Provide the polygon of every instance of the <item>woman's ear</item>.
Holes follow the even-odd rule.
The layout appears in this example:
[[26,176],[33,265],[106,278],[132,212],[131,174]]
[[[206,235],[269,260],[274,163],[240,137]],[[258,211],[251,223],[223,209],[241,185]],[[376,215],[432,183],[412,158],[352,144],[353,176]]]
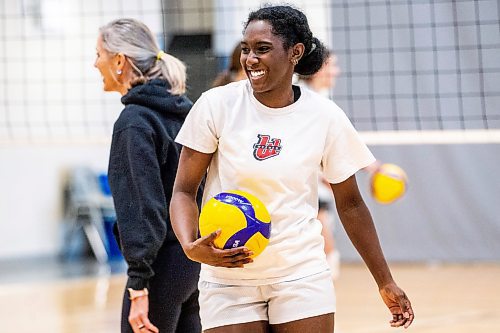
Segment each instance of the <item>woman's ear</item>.
[[292,56],[291,61],[294,62],[294,61],[298,62],[303,56],[305,49],[305,47],[303,43],[296,43],[292,48]]
[[122,71],[125,65],[126,59],[124,54],[123,53],[119,53],[115,55],[115,59],[114,59],[117,72],[118,71]]

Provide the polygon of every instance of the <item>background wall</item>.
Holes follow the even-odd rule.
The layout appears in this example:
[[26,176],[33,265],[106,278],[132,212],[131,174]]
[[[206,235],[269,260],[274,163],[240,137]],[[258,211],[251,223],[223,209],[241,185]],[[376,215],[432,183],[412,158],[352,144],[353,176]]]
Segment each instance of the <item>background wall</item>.
[[[342,72],[332,96],[363,134],[378,159],[400,165],[407,171],[410,181],[408,193],[400,202],[383,207],[369,198],[367,174],[360,173],[358,180],[365,198],[372,211],[387,258],[402,261],[457,261],[500,260],[499,240],[500,236],[500,182],[494,174],[500,163],[500,65],[499,3],[495,0],[385,1],[292,1],[306,10],[314,30],[337,54]],[[136,17],[149,25],[166,51],[178,56],[188,63],[190,97],[194,100],[207,88],[239,35],[248,8],[257,7],[260,2],[229,0],[108,1],[94,0],[0,0],[0,260],[5,259],[57,255],[62,247],[62,188],[67,172],[76,166],[86,165],[97,171],[106,171],[112,125],[122,107],[117,93],[102,93],[102,80],[93,65],[98,27],[112,19],[125,16]],[[343,260],[360,260],[339,226],[336,235]],[[448,141],[450,130],[463,135],[454,135]]]
[[[500,182],[493,175],[497,172],[500,161],[500,146],[496,144],[431,144],[429,145],[378,145],[370,147],[377,158],[399,165],[407,172],[409,179],[408,191],[402,199],[390,205],[380,205],[370,196],[368,175],[360,171],[358,181],[366,202],[370,209],[378,231],[382,246],[389,260],[404,261],[456,262],[479,261],[498,261],[500,252],[500,211],[498,206],[500,190]],[[337,224],[336,238],[342,259],[346,261],[359,261],[360,257],[351,244],[341,226]]]
[[107,143],[100,144],[84,143],[69,145],[62,143],[58,144],[16,145],[0,147],[0,259],[4,259],[24,257],[43,257],[57,255],[61,249],[63,237],[62,219],[63,205],[63,188],[67,173],[74,167],[87,166],[98,172],[106,171],[109,151]]

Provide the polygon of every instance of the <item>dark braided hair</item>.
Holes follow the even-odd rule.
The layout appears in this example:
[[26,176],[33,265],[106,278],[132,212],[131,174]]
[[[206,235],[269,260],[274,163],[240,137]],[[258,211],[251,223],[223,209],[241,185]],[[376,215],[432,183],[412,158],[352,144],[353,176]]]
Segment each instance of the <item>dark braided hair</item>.
[[278,6],[265,6],[249,14],[248,19],[244,26],[246,30],[249,23],[253,21],[260,20],[269,22],[272,27],[272,33],[280,37],[283,41],[283,46],[288,49],[298,43],[303,43],[305,47],[304,54],[298,63],[295,67],[295,72],[301,75],[311,75],[317,72],[321,67],[327,57],[327,52],[325,47],[317,38],[313,36],[308,24],[307,17],[299,10],[287,5],[282,5]]

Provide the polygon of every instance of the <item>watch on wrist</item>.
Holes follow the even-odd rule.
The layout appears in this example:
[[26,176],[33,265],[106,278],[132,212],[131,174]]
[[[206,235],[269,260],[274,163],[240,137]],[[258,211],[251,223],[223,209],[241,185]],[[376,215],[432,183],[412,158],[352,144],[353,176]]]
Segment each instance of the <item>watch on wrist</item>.
[[147,288],[145,288],[141,290],[135,290],[131,288],[128,288],[129,295],[129,299],[132,300],[133,300],[140,297],[146,296],[149,294]]

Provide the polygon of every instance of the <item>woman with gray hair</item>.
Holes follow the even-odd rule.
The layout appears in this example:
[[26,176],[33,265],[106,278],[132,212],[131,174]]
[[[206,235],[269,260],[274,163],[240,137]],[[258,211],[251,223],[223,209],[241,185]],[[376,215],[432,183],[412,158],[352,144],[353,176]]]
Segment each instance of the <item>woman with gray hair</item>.
[[172,229],[168,211],[181,148],[174,140],[192,105],[191,101],[184,95],[186,87],[186,68],[180,60],[166,53],[159,48],[152,33],[146,25],[134,19],[117,19],[100,28],[97,40],[97,56],[94,66],[101,72],[105,91],[116,91],[122,95],[121,100],[124,107],[114,125],[110,154],[108,175],[117,216],[114,232],[128,266],[128,278],[123,302],[121,332],[201,332],[197,286],[200,264],[187,259]]

